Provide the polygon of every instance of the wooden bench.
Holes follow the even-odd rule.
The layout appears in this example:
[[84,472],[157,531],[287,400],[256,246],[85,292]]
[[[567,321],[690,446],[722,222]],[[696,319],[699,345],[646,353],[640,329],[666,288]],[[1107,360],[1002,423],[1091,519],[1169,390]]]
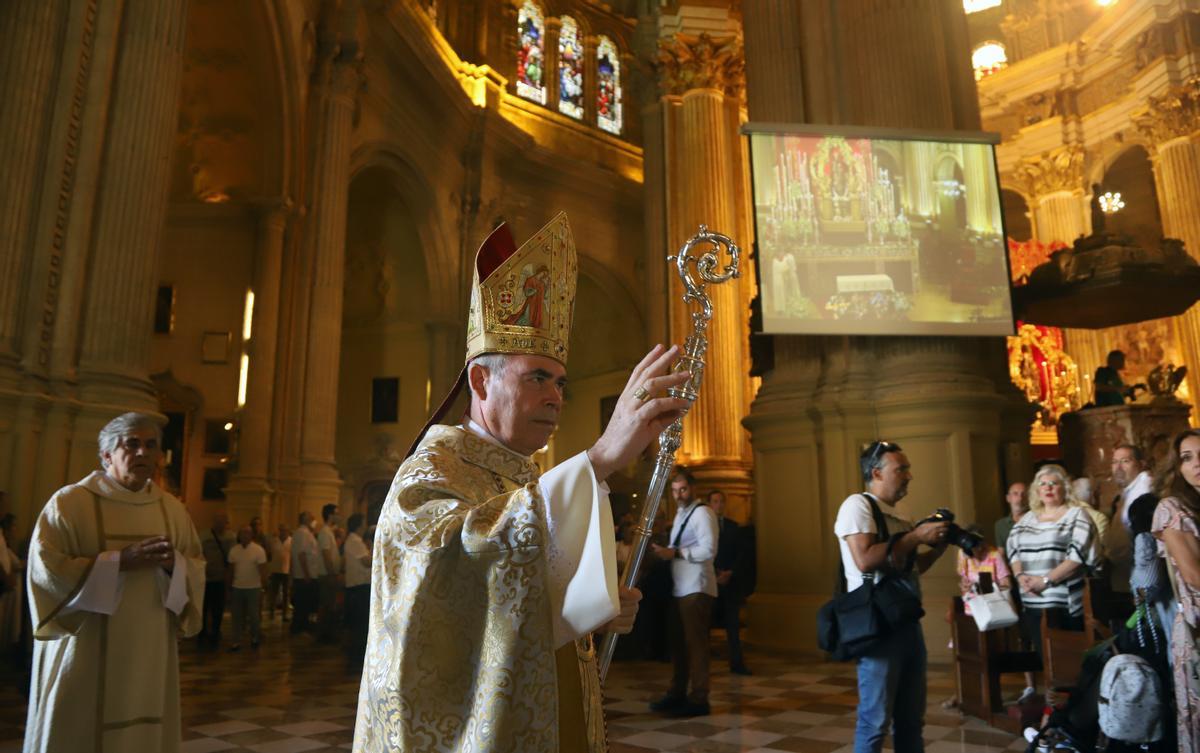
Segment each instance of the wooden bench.
[[1057,692],[1068,692],[1076,685],[1086,652],[1113,633],[1106,625],[1111,615],[1097,615],[1094,605],[1094,595],[1098,587],[1088,579],[1085,583],[1083,597],[1083,617],[1084,625],[1082,630],[1072,630],[1050,627],[1046,613],[1042,613],[1041,624],[1044,681],[1047,689]]
[[1019,715],[1011,717],[1004,704],[1001,692],[1001,676],[1006,673],[1021,673],[1040,670],[1041,666],[1036,652],[1021,650],[1017,626],[980,633],[973,618],[965,613],[961,597],[953,597],[952,633],[954,645],[956,683],[961,711],[984,721],[990,725],[1017,734],[1022,731],[1022,721]]

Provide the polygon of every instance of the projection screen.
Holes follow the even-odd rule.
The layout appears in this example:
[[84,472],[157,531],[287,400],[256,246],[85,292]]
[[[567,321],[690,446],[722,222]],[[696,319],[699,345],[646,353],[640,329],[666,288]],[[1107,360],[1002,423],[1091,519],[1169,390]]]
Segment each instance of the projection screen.
[[749,138],[763,332],[772,334],[875,335],[1010,335],[1013,331],[1007,252],[994,150],[998,135],[951,132],[942,134],[848,127],[747,124],[742,129]]

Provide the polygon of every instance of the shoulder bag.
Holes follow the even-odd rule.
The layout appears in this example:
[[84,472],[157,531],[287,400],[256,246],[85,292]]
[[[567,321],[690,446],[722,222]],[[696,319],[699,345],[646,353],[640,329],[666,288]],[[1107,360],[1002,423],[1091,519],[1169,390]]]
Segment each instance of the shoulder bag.
[[[845,574],[839,551],[839,575],[834,598],[820,608],[817,618],[818,646],[839,661],[845,661],[863,656],[898,628],[917,621],[924,615],[919,596],[907,576],[915,563],[915,552],[909,556],[903,570],[883,569],[864,574],[862,587],[846,592]],[[904,533],[889,536],[885,517],[872,496],[864,495],[870,504],[877,531],[877,543],[888,542],[890,562],[891,548]]]

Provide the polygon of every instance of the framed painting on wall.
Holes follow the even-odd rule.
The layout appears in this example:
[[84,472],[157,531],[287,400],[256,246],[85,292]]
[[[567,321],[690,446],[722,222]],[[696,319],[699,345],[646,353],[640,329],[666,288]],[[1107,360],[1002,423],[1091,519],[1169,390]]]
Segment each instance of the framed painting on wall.
[[371,402],[370,409],[371,423],[398,423],[399,395],[399,377],[378,377],[372,379]]
[[224,489],[228,484],[229,473],[227,468],[218,467],[204,469],[202,485],[202,499],[208,501],[220,501],[225,499]]

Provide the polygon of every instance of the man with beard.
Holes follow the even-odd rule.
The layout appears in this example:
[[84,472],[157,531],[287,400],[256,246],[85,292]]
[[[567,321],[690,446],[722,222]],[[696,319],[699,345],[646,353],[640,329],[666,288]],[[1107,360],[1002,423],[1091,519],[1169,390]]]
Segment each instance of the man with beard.
[[[895,506],[905,496],[912,477],[909,461],[898,444],[880,440],[869,444],[860,455],[860,467],[866,491],[850,495],[841,505],[835,525],[848,592],[863,586],[865,575],[887,572],[909,578],[919,594],[916,572],[924,572],[945,552],[947,523],[926,522],[914,527],[909,517]],[[859,659],[857,673],[859,698],[854,753],[879,753],[886,735],[891,731],[895,749],[912,753],[923,751],[923,726],[926,703],[927,654],[920,621],[897,627],[889,636]],[[881,517],[888,530],[879,531],[875,518]],[[933,548],[918,553],[919,544]]]

